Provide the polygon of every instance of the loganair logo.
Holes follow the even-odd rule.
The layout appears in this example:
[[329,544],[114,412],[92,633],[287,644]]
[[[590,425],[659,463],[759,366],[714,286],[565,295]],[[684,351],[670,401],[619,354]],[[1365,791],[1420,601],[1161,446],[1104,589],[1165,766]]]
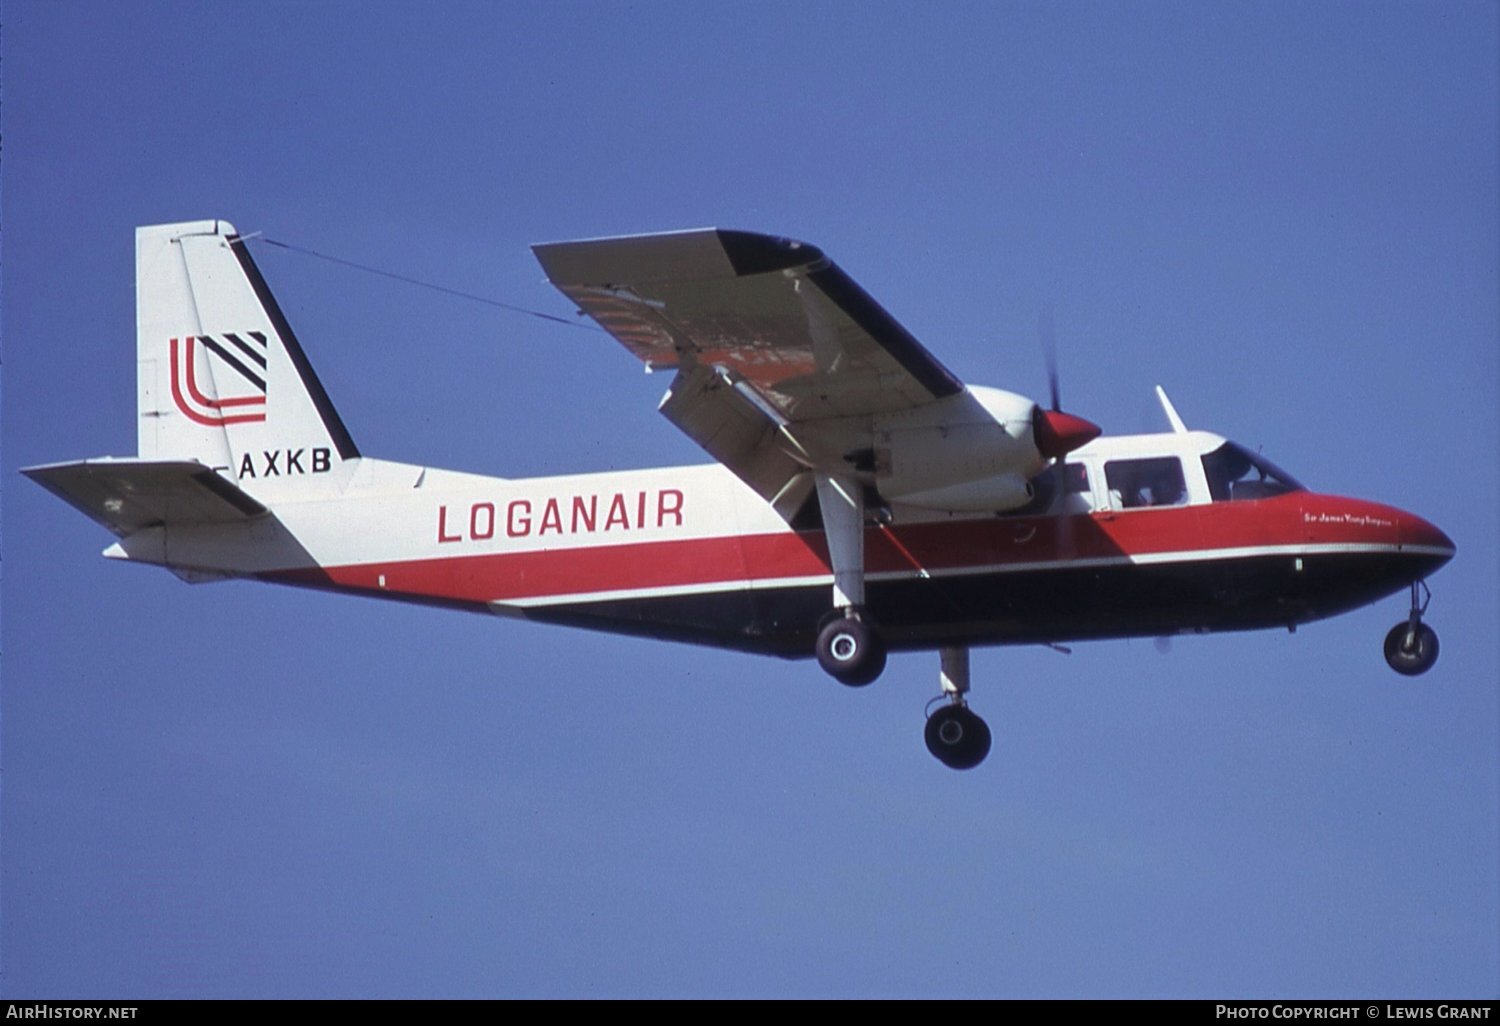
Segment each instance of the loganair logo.
[[[171,339],[171,393],[177,408],[195,423],[212,427],[264,421],[267,390],[265,375],[267,364],[267,338],[263,333],[252,331],[243,335],[228,333],[216,337],[203,335]],[[218,385],[213,389],[221,398],[209,398],[199,386],[197,374],[200,347],[210,367],[211,379]]]

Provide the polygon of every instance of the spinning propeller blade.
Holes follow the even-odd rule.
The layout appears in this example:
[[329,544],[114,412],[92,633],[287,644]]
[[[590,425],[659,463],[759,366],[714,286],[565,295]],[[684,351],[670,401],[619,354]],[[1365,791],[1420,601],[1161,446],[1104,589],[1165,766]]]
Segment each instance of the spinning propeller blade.
[[1060,402],[1060,377],[1057,360],[1054,315],[1051,305],[1043,306],[1039,321],[1039,334],[1046,365],[1049,389],[1050,409],[1044,410],[1038,405],[1033,417],[1033,432],[1038,451],[1046,458],[1060,461],[1066,454],[1086,444],[1103,433],[1098,426],[1082,418],[1062,412]]
[[1039,320],[1039,335],[1043,351],[1049,387],[1050,407],[1051,411],[1060,411],[1060,378],[1057,361],[1054,315],[1052,306],[1049,304],[1043,307]]

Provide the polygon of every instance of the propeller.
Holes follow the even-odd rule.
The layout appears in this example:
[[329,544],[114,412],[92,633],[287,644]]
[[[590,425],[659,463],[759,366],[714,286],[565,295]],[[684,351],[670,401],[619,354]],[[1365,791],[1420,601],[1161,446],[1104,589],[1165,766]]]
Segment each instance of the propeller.
[[1039,319],[1039,336],[1043,351],[1049,387],[1050,410],[1055,412],[1060,411],[1060,377],[1058,369],[1055,330],[1054,313],[1051,305],[1047,304],[1042,309]]
[[1060,375],[1058,368],[1053,310],[1050,304],[1043,307],[1039,320],[1039,332],[1048,377],[1050,408],[1044,410],[1038,404],[1033,415],[1033,436],[1038,450],[1043,456],[1060,462],[1066,454],[1086,444],[1102,434],[1102,429],[1088,420],[1063,412],[1060,403]]
[[[1062,411],[1054,315],[1052,305],[1043,306],[1039,319],[1038,331],[1047,373],[1050,408],[1044,410],[1038,403],[1033,409],[1033,438],[1038,452],[1051,461],[1056,476],[1057,500],[1066,503],[1067,483],[1063,470],[1065,455],[1101,435],[1102,429],[1091,422]],[[1058,557],[1065,559],[1072,558],[1077,553],[1075,517],[1064,514],[1053,521],[1054,543]]]

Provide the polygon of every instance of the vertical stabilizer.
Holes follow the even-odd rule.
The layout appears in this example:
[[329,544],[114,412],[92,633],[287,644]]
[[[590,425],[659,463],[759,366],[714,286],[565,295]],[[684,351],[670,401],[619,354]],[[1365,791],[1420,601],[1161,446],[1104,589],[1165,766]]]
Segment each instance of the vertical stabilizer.
[[218,469],[247,486],[329,474],[359,453],[234,227],[223,221],[201,221],[138,228],[136,236],[139,456],[150,459],[193,459]]

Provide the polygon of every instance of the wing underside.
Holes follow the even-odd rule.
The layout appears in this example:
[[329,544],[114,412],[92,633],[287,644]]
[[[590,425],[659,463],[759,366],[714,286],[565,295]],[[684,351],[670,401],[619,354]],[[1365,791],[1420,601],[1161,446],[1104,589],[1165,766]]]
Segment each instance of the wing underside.
[[712,229],[687,232],[539,245],[534,250],[552,282],[636,356],[653,367],[714,366],[743,381],[788,421],[801,421],[894,411],[961,391],[963,384],[851,279],[816,248],[803,243],[756,234]]

